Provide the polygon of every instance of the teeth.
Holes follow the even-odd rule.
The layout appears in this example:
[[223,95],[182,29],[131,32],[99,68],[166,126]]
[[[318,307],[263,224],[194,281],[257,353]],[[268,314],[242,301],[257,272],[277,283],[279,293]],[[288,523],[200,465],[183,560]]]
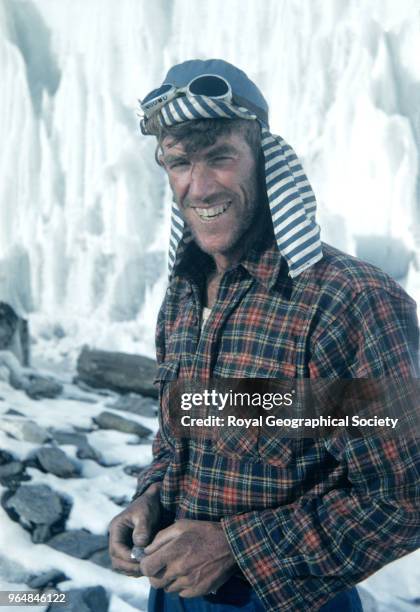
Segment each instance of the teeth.
[[203,219],[211,219],[221,215],[227,210],[231,203],[230,201],[218,206],[215,206],[209,209],[199,208],[195,208],[198,215]]

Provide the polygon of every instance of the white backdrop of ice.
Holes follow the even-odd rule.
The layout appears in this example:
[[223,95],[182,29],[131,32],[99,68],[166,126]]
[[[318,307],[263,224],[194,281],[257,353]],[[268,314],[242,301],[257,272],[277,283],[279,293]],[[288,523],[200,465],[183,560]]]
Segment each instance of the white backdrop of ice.
[[[317,194],[324,239],[354,254],[357,235],[378,235],[400,239],[408,250],[408,259],[418,251],[419,217],[418,151],[420,140],[420,65],[416,60],[420,51],[420,17],[418,1],[350,0],[267,0],[262,4],[254,0],[158,0],[152,3],[141,0],[0,0],[0,136],[3,147],[0,156],[0,296],[23,312],[32,313],[32,331],[39,338],[35,353],[50,358],[74,357],[82,342],[104,347],[153,354],[153,325],[165,285],[166,251],[170,197],[162,173],[153,161],[153,140],[139,136],[135,114],[136,99],[160,83],[167,69],[174,63],[193,57],[222,57],[244,68],[263,90],[271,106],[271,129],[287,138],[302,157]],[[420,277],[411,263],[405,284],[414,297],[420,296]],[[395,255],[391,258],[384,249],[383,265],[392,269]]]
[[[407,250],[392,251],[387,242],[381,252],[382,264],[390,270],[404,258],[411,260],[404,284],[413,297],[420,298],[420,275],[415,268],[420,249],[419,205],[420,93],[420,8],[417,0],[301,0],[154,0],[59,0],[0,0],[0,297],[30,316],[36,359],[73,362],[81,343],[153,355],[153,325],[164,289],[170,196],[163,176],[153,159],[154,141],[140,137],[134,111],[137,99],[159,84],[170,65],[191,58],[221,57],[243,68],[265,93],[271,108],[271,131],[282,134],[300,154],[317,194],[324,240],[355,254],[357,236],[393,237]],[[105,583],[114,591],[112,612],[133,609],[116,595],[146,595],[147,586],[51,550],[44,555],[29,545],[28,534],[1,515],[0,548],[10,550],[9,563],[23,563],[22,571],[11,566],[6,589],[14,579],[23,588],[21,572],[61,567],[78,586]],[[366,585],[381,603],[380,610],[409,610],[403,599],[418,596],[418,553],[377,572]],[[112,468],[107,476],[86,460],[83,467],[85,479],[94,479],[98,498],[83,512],[88,497],[83,483],[71,491],[76,505],[71,526],[94,526],[98,504],[114,485]],[[96,435],[95,443],[111,462],[118,457],[128,461],[131,449],[121,438]],[[3,436],[2,444],[23,458],[32,448]],[[32,403],[8,392],[8,404],[31,415]],[[43,417],[55,423],[57,407],[54,401]],[[108,504],[100,527],[104,527],[113,507]],[[76,425],[85,417],[72,411]],[[128,491],[128,480],[119,484]]]

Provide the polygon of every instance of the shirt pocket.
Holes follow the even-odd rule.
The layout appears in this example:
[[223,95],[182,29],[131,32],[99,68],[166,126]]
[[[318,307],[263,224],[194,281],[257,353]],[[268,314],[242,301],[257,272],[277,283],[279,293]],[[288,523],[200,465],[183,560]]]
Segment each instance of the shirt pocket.
[[294,450],[296,446],[296,440],[288,438],[283,438],[276,435],[275,432],[267,432],[268,427],[263,427],[260,431],[258,442],[258,454],[262,462],[275,466],[284,467],[290,464],[293,459],[294,454]]
[[220,351],[217,361],[214,368],[214,376],[218,377],[235,379],[244,378],[286,379],[292,379],[296,378],[296,366],[290,358],[290,362],[286,358],[280,359],[274,357],[262,356],[256,355],[242,351]]
[[292,440],[287,438],[280,438],[271,433],[267,434],[265,427],[237,428],[224,427],[220,430],[218,438],[215,445],[215,452],[223,457],[250,462],[261,462],[269,465],[281,467],[289,466],[294,459],[296,448],[296,440]]

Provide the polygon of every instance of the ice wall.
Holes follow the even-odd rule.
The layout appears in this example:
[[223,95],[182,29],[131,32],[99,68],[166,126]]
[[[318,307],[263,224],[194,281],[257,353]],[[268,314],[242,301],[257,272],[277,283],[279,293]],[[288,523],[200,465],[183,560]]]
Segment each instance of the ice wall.
[[0,143],[0,299],[6,299],[23,312],[33,312],[33,329],[65,354],[84,341],[101,346],[152,353],[154,320],[165,282],[169,195],[161,172],[153,161],[153,140],[139,137],[135,112],[136,99],[160,83],[165,72],[173,63],[194,57],[222,57],[245,69],[264,91],[271,106],[271,129],[287,138],[301,156],[317,193],[324,239],[345,250],[377,260],[404,283],[413,296],[420,297],[420,277],[415,268],[419,242],[420,63],[420,12],[417,0],[310,0],[161,0],[59,0],[0,0]]

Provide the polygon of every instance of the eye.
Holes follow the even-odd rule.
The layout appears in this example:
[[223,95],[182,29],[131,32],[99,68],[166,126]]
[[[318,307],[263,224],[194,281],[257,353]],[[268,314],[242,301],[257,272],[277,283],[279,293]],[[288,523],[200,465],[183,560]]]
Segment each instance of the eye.
[[190,163],[186,160],[178,160],[173,162],[169,165],[170,170],[171,169],[182,168],[188,166],[189,164]]
[[221,155],[211,158],[211,163],[214,163],[219,164],[217,163],[223,164],[223,163],[231,161],[233,159],[231,156],[225,155]]

